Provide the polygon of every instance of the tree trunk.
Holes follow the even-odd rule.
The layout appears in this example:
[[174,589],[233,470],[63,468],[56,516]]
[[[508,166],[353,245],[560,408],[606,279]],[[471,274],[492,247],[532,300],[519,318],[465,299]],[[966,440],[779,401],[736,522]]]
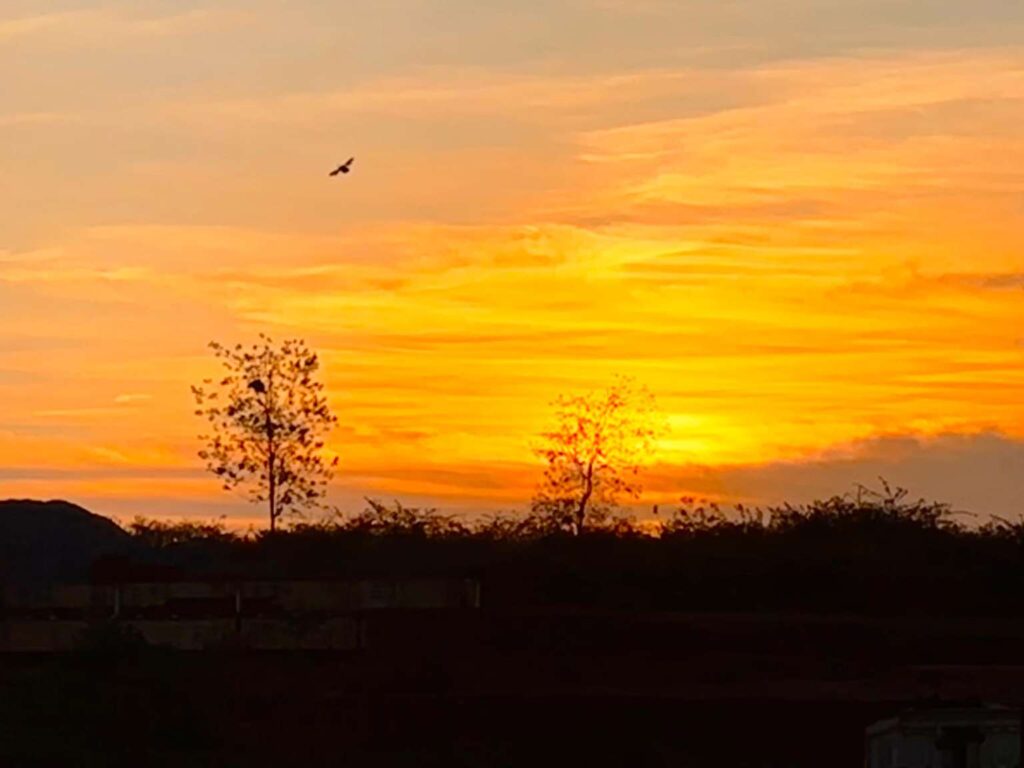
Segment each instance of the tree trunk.
[[273,371],[268,371],[267,385],[264,397],[265,421],[265,432],[267,440],[268,493],[269,498],[270,532],[276,532],[276,521],[279,515],[277,507],[276,492],[277,488],[276,479],[276,453],[274,427],[272,416],[273,392]]
[[277,511],[276,508],[276,486],[275,477],[274,454],[273,456],[272,448],[268,458],[269,498],[270,532],[273,533],[276,528]]
[[575,516],[575,536],[583,534],[587,505],[593,492],[593,458],[588,463],[585,479],[585,489],[577,508]]

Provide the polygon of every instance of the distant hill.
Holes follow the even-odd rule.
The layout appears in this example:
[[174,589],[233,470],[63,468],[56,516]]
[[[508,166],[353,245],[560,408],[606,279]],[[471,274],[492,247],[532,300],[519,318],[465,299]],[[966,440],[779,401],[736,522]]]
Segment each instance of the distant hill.
[[12,500],[0,500],[0,583],[80,580],[88,578],[90,566],[95,559],[104,555],[126,553],[131,546],[131,537],[109,519],[92,513],[79,506],[63,501]]

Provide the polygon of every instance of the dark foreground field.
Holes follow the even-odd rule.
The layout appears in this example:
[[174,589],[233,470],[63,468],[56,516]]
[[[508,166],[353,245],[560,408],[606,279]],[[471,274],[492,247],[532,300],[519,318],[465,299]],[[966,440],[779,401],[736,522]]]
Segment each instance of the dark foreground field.
[[491,528],[470,531],[442,518],[399,510],[344,524],[242,538],[208,527],[139,524],[129,533],[69,505],[9,502],[0,544],[0,582],[196,580],[334,580],[431,576],[472,577],[482,584],[482,608],[366,612],[365,648],[345,654],[199,652],[91,647],[63,656],[0,655],[0,766],[468,766],[617,766],[847,768],[862,766],[864,726],[910,705],[982,701],[1018,707],[1024,698],[1024,524],[999,521],[970,529],[954,521],[945,507],[896,497],[836,498],[806,508],[777,510],[766,519],[681,516],[657,538],[618,528],[579,537]]
[[1002,619],[967,622],[879,618],[482,611],[471,613],[382,614],[370,623],[370,649],[347,655],[182,653],[150,649],[120,653],[95,651],[63,656],[6,656],[0,666],[0,765],[265,766],[275,765],[486,766],[608,765],[651,766],[862,766],[863,727],[912,703],[976,699],[1016,705],[1024,688],[1024,665],[1017,667],[1024,622]]

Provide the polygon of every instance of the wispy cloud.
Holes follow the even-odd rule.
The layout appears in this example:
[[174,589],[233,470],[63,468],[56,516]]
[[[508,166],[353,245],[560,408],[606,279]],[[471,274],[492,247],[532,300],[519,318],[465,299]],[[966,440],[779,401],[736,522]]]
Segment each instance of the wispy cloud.
[[170,107],[170,114],[181,117],[228,119],[277,123],[321,121],[355,113],[406,116],[419,120],[438,115],[502,114],[526,121],[548,122],[558,115],[605,110],[615,105],[709,91],[711,78],[698,70],[653,70],[611,75],[567,75],[532,73],[503,73],[471,68],[431,69],[411,77],[378,79],[340,90],[296,92],[257,98],[201,102],[184,102]]
[[123,393],[115,396],[114,401],[117,404],[128,404],[145,402],[152,399],[152,395],[143,393]]
[[98,14],[93,11],[69,11],[4,19],[0,17],[0,42],[28,36],[56,29],[71,27],[77,23],[96,18]]
[[[528,494],[534,475],[528,440],[546,424],[551,397],[629,371],[657,391],[675,429],[661,452],[676,487],[696,465],[717,476],[721,492],[768,498],[793,480],[781,467],[795,463],[838,483],[829,446],[864,446],[856,472],[869,472],[877,435],[913,434],[918,455],[936,452],[929,436],[997,431],[1010,443],[1024,434],[1021,285],[1024,221],[1019,192],[1024,179],[1024,51],[937,37],[935,18],[907,5],[905,22],[886,29],[904,45],[857,46],[871,30],[829,28],[828,42],[797,40],[761,6],[714,2],[621,4],[566,1],[544,9],[545,29],[533,27],[539,4],[489,5],[468,18],[438,20],[413,44],[361,28],[338,44],[341,17],[322,4],[255,3],[244,11],[89,5],[87,10],[0,21],[0,53],[11,68],[30,49],[54,70],[22,70],[0,125],[5,133],[0,218],[0,370],[0,461],[25,473],[18,488],[36,493],[47,483],[92,500],[208,503],[217,489],[195,471],[195,430],[187,386],[215,370],[206,341],[300,335],[321,351],[331,399],[344,419],[332,442],[345,468],[335,491],[356,500],[365,491],[479,505],[508,505]],[[355,3],[364,20],[428,7]],[[572,41],[547,49],[549,28],[577,20]],[[821,19],[819,0],[785,0],[787,10]],[[354,153],[356,173],[329,180],[329,165]],[[675,30],[697,37],[709,50],[694,56]],[[828,4],[839,15],[880,13]],[[234,23],[259,17],[259,35]]]
[[13,41],[44,36],[58,36],[64,44],[107,41],[114,39],[158,37],[188,34],[238,21],[245,17],[239,13],[209,8],[195,8],[164,15],[148,15],[124,12],[113,8],[98,7],[0,19],[0,45]]

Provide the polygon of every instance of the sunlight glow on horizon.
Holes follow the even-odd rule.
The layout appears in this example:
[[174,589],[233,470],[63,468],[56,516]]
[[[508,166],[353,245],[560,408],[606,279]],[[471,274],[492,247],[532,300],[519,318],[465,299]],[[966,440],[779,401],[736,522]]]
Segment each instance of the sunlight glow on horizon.
[[[66,497],[100,511],[259,518],[202,472],[188,386],[217,370],[205,343],[300,336],[321,354],[330,399],[340,422],[329,447],[341,458],[333,502],[354,509],[365,494],[470,511],[524,508],[540,471],[530,443],[548,424],[555,395],[600,387],[622,372],[651,388],[670,422],[642,503],[666,503],[692,492],[743,500],[797,499],[892,472],[891,481],[987,512],[1019,514],[1024,485],[1024,51],[1024,9],[993,0],[957,26],[915,5],[903,26],[867,7],[828,25],[825,0],[786,0],[787,11],[814,27],[799,41],[762,9],[733,15],[708,0],[647,4],[499,2],[461,14],[433,2],[353,3],[348,23],[326,4],[114,2],[17,0],[15,13],[0,12],[0,66],[13,73],[0,124],[0,496]],[[353,174],[328,180],[328,169],[355,154]],[[346,30],[362,22],[365,40]]]

